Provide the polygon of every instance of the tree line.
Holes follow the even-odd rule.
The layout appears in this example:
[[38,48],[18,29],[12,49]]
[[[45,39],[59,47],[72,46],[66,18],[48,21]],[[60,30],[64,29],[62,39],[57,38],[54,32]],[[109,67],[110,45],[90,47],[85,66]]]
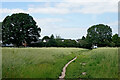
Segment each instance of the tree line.
[[94,44],[89,41],[88,38],[87,38],[83,36],[82,39],[75,39],[77,40],[67,39],[58,38],[56,37],[57,38],[53,37],[53,38],[51,37],[55,35],[52,35],[50,37],[48,36],[43,37],[41,41],[37,43],[33,43],[28,46],[33,47],[72,47],[83,48],[92,49],[92,46],[95,45],[99,46],[100,47],[120,47],[120,37],[118,37],[118,34],[114,34],[116,35],[113,35],[110,41],[106,40],[103,42],[99,41],[98,43]]
[[41,28],[36,25],[36,23],[32,16],[28,15],[30,14],[22,13],[17,13],[15,14],[10,15],[12,16],[7,16],[0,25],[2,24],[2,29],[1,27],[2,35],[2,44],[14,44],[15,47],[19,47],[24,45],[22,44],[27,44],[27,46],[34,47],[73,47],[86,48],[91,49],[93,45],[96,45],[100,47],[106,47],[104,46],[115,47],[120,47],[120,37],[116,34],[112,36],[112,28],[111,30],[110,26],[103,24],[99,24],[88,27],[90,28],[87,31],[87,35],[82,37],[82,39],[78,39],[74,40],[70,39],[64,39],[59,36],[54,37],[53,33],[49,38],[49,36],[45,36],[41,39],[39,39],[41,30]]

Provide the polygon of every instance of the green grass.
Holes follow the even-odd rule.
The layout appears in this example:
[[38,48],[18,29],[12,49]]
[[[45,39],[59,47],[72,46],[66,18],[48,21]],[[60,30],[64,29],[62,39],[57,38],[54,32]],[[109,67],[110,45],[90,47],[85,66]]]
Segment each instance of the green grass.
[[[84,53],[78,52],[78,58],[73,63],[68,66],[66,74],[66,78],[118,78],[118,49],[116,48],[99,48],[97,49],[96,49],[89,51],[85,52],[87,51],[82,52]],[[86,72],[86,75],[81,74],[84,72]],[[85,62],[85,66],[84,64]]]
[[3,48],[2,50],[2,54],[3,60],[2,58],[3,67],[3,71],[2,69],[3,73],[3,78],[58,78],[61,73],[62,69],[66,63],[70,60],[76,56],[73,54],[81,50],[85,50],[84,49],[72,48]]
[[[78,48],[2,48],[2,54],[3,60],[2,58],[3,67],[2,71],[3,75],[2,74],[3,78],[58,78],[60,75],[62,71],[62,69],[67,62],[77,56],[77,59],[68,66],[67,69],[65,78],[117,78],[118,76],[118,52],[117,48],[101,48],[90,50]],[[82,72],[86,72],[86,75],[82,75]],[[82,65],[82,63],[86,63],[86,65]]]

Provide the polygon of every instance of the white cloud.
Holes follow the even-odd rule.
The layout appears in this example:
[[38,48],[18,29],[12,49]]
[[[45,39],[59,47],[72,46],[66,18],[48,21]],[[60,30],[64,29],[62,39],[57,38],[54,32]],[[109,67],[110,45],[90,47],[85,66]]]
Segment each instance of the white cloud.
[[[29,4],[29,8],[26,10],[15,8],[17,9],[10,9],[4,8],[3,7],[2,12],[0,8],[1,13],[7,13],[9,14],[22,12],[27,13],[32,13],[30,14],[34,13],[41,14],[39,13],[46,14],[64,14],[75,13],[92,14],[101,14],[109,12],[117,12],[117,3],[116,1],[118,0],[110,0],[112,1],[104,0],[92,0],[92,2],[86,2],[89,0],[85,1],[87,0],[82,1],[80,0],[76,0],[76,3],[75,0],[64,0],[65,3],[55,3],[55,5],[53,6],[50,5],[46,3],[46,4],[42,6],[30,5]],[[35,20],[40,26],[42,30],[41,35],[43,36],[47,35],[50,36],[52,34],[59,35],[64,38],[79,38],[83,36],[84,35],[86,35],[86,32],[88,28],[80,27],[81,28],[77,27],[76,28],[74,27],[65,27],[58,25],[53,24],[56,23],[64,22],[65,20],[57,18],[42,18],[40,19],[35,19]],[[116,25],[116,22],[112,23],[107,23],[112,26]],[[112,31],[117,31],[117,29],[115,29]],[[40,0],[42,1],[44,0]]]
[[116,22],[106,23],[111,26],[115,26],[118,27],[118,21],[114,21]]
[[60,8],[59,7],[65,8],[70,10],[70,13],[78,13],[93,14],[100,14],[108,12],[117,12],[118,8],[118,3],[116,2],[76,2],[78,3],[74,2],[70,1],[72,2],[62,3],[56,4],[56,7]]
[[47,36],[45,35],[50,36],[51,34],[58,35],[59,35],[63,38],[72,39],[76,39],[81,38],[81,37],[86,35],[87,29],[88,28],[77,27],[79,28],[69,27],[65,27],[57,26],[53,25],[55,26],[52,25],[50,26],[47,27],[47,25],[44,29],[42,26],[42,29],[41,36],[42,34],[41,39],[43,36]]
[[77,28],[73,27],[70,28],[62,27],[56,30],[56,34],[60,34],[63,38],[73,39],[77,39],[83,37],[81,36],[85,36],[87,32],[87,28],[81,27],[75,27]]
[[22,13],[28,12],[23,10],[24,9],[20,9],[18,8],[14,9],[2,8],[1,10],[0,8],[0,13],[10,13],[8,14],[15,13],[19,13],[24,12]]
[[2,2],[118,2],[120,0],[2,0]]
[[[2,2],[61,2],[58,0],[2,0]],[[62,1],[63,1],[64,0],[62,0]]]
[[87,28],[81,27],[65,27],[57,24],[57,25],[54,23],[62,23],[66,22],[66,21],[60,18],[43,18],[39,19],[35,19],[35,21],[39,24],[37,25],[41,25],[39,26],[41,29],[41,37],[39,38],[41,38],[47,35],[48,36],[52,35],[50,34],[59,35],[63,38],[68,38],[75,39],[80,38],[84,35],[86,35]]
[[120,0],[64,0],[64,2],[77,2],[75,3],[82,2],[114,2],[112,3],[117,2]]
[[[2,22],[6,16],[10,15],[14,13],[28,13],[28,12],[22,9],[17,8],[13,9],[4,8],[0,8],[0,22]],[[4,13],[4,17],[3,15]]]
[[45,8],[30,8],[29,7],[28,12],[33,13],[37,13],[50,14],[65,14],[69,13],[69,9],[61,8],[57,8],[53,7],[55,8],[51,7],[47,7]]
[[65,20],[61,18],[40,18],[38,19],[34,18],[37,23],[37,25],[46,26],[50,26],[52,23],[52,25],[56,23],[65,22]]
[[74,0],[70,0],[69,2],[66,0],[65,1],[67,2],[61,3],[56,3],[52,5],[49,5],[49,3],[47,3],[41,6],[35,5],[31,4],[33,5],[28,5],[29,8],[26,10],[15,8],[16,9],[11,9],[3,8],[1,12],[0,13],[17,13],[22,12],[31,13],[35,13],[50,14],[63,14],[76,13],[91,14],[100,14],[110,12],[117,12],[118,10],[118,5],[117,1],[113,0],[112,1],[114,2],[109,1],[108,3],[107,0],[104,0],[103,2],[99,0],[97,1],[99,2],[94,2],[96,0],[93,0],[93,2],[85,2],[81,2],[78,0],[75,2],[72,1]]

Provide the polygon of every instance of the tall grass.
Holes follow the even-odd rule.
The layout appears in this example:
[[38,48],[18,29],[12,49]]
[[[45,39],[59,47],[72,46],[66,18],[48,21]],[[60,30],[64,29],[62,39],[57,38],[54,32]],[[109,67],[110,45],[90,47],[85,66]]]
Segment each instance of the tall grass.
[[[67,62],[77,56],[77,59],[73,62],[67,67],[66,76],[65,78],[117,78],[118,76],[118,52],[117,48],[100,48],[91,50],[76,48],[2,48],[2,57],[3,57],[2,61],[3,65],[2,64],[3,69],[2,70],[3,72],[2,77],[5,78],[58,78],[60,75],[62,71],[62,69]],[[84,75],[81,73],[85,72],[86,74]]]
[[76,56],[73,54],[79,51],[84,49],[72,48],[3,48],[2,51],[2,57],[3,57],[2,61],[3,65],[2,64],[3,70],[2,69],[3,74],[3,78],[58,78],[61,73],[63,66],[70,60],[74,57]]
[[[66,74],[66,78],[118,78],[118,49],[116,48],[98,48],[100,49],[96,49],[89,51],[81,53],[79,53],[78,57],[75,62],[74,62],[68,66]],[[84,75],[81,73],[85,72],[86,74]]]

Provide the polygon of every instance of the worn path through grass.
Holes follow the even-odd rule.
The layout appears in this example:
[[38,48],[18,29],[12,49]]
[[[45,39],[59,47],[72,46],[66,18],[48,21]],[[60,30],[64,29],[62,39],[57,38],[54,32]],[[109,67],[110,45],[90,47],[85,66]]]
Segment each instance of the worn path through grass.
[[64,78],[65,77],[66,69],[70,63],[71,63],[78,58],[76,56],[75,58],[71,60],[63,67],[63,71],[61,72],[61,76],[58,77],[60,78]]

